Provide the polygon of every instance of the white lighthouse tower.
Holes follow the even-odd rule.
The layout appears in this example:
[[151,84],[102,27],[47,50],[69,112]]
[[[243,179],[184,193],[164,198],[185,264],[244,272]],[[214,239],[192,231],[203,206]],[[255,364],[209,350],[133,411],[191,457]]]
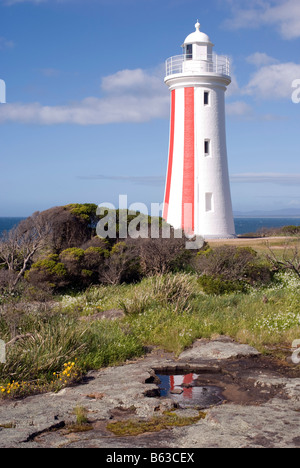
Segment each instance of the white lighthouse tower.
[[183,45],[183,54],[168,59],[166,63],[166,76],[165,81],[171,92],[171,113],[169,155],[163,214],[164,219],[176,229],[182,228],[187,234],[201,235],[205,238],[235,238],[235,231],[230,190],[227,155],[225,121],[225,91],[231,82],[229,61],[227,57],[216,55],[213,51],[214,46],[207,35],[201,32],[199,22],[196,23],[196,31],[187,37]]

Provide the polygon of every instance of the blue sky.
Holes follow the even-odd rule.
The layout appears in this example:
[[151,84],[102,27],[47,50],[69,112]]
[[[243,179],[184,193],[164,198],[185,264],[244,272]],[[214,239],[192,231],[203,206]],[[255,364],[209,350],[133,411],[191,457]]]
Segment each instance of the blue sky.
[[180,46],[188,34],[194,31],[194,24],[198,18],[202,29],[214,41],[216,53],[231,56],[233,81],[226,96],[227,124],[227,142],[234,211],[268,210],[300,208],[299,120],[300,106],[292,101],[292,92],[296,102],[300,96],[300,0],[136,0],[0,0],[0,78],[5,81],[7,89],[7,104],[0,104],[0,216],[26,216],[35,211],[73,202],[118,203],[118,194],[128,194],[128,202],[162,202],[167,164],[169,133],[169,90],[164,84],[164,62],[168,57],[182,53]]

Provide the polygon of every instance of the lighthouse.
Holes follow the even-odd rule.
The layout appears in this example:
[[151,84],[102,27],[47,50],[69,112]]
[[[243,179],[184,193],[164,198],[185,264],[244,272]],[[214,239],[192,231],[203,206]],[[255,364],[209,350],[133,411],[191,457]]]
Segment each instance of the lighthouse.
[[163,218],[176,229],[183,229],[187,235],[199,235],[205,238],[235,238],[235,230],[230,189],[227,153],[225,117],[225,93],[231,82],[229,58],[217,55],[213,51],[214,46],[207,35],[200,31],[200,25],[198,21],[195,26],[196,30],[185,39],[182,54],[169,58],[166,62],[166,73],[165,82],[171,93],[170,132],[169,153],[164,202]]

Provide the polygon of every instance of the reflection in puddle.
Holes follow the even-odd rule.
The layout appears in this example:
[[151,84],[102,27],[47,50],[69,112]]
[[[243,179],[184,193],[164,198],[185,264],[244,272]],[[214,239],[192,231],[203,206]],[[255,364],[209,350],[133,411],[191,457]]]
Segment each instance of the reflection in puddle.
[[208,385],[204,386],[198,385],[196,381],[199,377],[199,375],[191,373],[186,375],[157,375],[161,382],[159,385],[161,397],[167,397],[171,398],[183,408],[190,407],[198,407],[203,409],[213,405],[221,404],[224,399],[222,395],[222,390],[220,387]]
[[[190,386],[193,382],[199,376],[196,374],[190,374],[186,375],[169,375],[171,376],[163,375],[158,375],[159,379],[161,380],[161,384],[159,385],[161,392],[161,396],[170,396],[171,392],[177,389],[183,390],[183,394],[184,398],[193,398],[193,393],[194,387]],[[185,387],[186,384],[189,387]]]

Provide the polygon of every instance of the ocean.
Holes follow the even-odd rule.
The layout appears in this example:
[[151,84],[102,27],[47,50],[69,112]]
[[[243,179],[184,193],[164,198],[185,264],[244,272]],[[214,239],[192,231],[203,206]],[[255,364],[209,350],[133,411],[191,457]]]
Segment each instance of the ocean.
[[[250,233],[254,233],[258,231],[263,228],[276,228],[291,225],[300,226],[300,218],[245,218],[241,217],[239,218],[235,218],[235,224],[237,236],[238,235]],[[0,217],[0,236],[4,230],[5,231],[9,230],[25,218],[18,218]]]
[[300,218],[247,218],[239,217],[241,218],[235,218],[236,235],[251,233],[255,233],[264,228],[269,228],[267,229],[276,228],[280,228],[280,227],[293,225],[294,226],[300,226]]
[[4,231],[8,231],[18,224],[21,220],[25,219],[26,218],[14,217],[0,217],[0,236]]

